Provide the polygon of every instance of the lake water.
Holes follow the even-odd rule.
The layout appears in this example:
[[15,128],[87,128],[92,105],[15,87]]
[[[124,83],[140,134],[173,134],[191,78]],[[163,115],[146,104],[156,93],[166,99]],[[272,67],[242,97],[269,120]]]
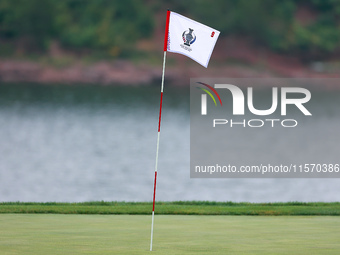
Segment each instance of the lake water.
[[[35,201],[40,202],[55,201],[76,202],[97,200],[114,201],[152,201],[159,104],[159,86],[130,87],[79,86],[0,84],[0,201]],[[189,89],[166,87],[164,97],[156,199],[160,201],[189,200],[242,201],[257,202],[294,201],[340,201],[340,179],[191,179],[189,170],[190,160],[190,146]],[[316,121],[329,121],[339,128],[339,120],[336,108],[339,101],[324,100],[321,102],[315,102],[314,109],[329,103],[331,108],[336,110],[324,118]],[[323,99],[334,96],[334,92],[322,92]],[[339,151],[325,151],[325,156],[330,153],[339,154]]]

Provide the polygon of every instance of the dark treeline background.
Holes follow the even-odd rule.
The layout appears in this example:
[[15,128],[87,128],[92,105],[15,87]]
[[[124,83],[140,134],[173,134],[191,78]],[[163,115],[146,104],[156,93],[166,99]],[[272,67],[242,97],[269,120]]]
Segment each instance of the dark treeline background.
[[138,40],[150,38],[154,35],[156,24],[160,22],[165,22],[165,10],[170,9],[180,13],[220,30],[222,37],[234,35],[245,38],[254,44],[258,44],[276,52],[284,53],[289,52],[301,57],[316,59],[327,58],[340,50],[340,0],[216,0],[212,1],[200,0],[185,1],[181,0],[157,1],[123,0],[0,0],[0,41],[2,45],[0,55],[10,56],[19,49],[24,52],[36,52],[43,53],[48,50],[52,41],[57,41],[64,48],[76,51],[82,50],[93,51],[99,51],[114,57],[128,57],[127,52]]

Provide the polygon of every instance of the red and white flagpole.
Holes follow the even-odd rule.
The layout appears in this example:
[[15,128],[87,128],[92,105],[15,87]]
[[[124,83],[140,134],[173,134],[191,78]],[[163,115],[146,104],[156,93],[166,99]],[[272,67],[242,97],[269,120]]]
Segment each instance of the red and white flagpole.
[[155,170],[154,183],[153,200],[152,217],[151,230],[150,251],[152,251],[153,238],[154,220],[155,203],[156,187],[157,178],[158,162],[159,147],[160,135],[161,120],[162,110],[163,97],[164,83],[165,66],[166,60],[167,45],[168,39],[168,34],[169,24],[170,12],[168,9],[167,13],[166,24],[164,42],[164,49],[163,66],[162,73],[160,101],[160,107],[159,114],[158,127],[157,142],[156,153]]

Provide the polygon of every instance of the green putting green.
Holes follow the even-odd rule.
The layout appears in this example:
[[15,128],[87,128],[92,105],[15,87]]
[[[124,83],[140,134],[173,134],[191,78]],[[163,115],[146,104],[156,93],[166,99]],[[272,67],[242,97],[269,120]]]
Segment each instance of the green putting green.
[[201,216],[171,215],[156,215],[155,220],[153,252],[149,252],[151,215],[84,215],[40,214],[0,214],[0,251],[1,255],[12,254],[42,254],[46,255],[63,254],[262,254],[340,254],[340,217],[334,216]]

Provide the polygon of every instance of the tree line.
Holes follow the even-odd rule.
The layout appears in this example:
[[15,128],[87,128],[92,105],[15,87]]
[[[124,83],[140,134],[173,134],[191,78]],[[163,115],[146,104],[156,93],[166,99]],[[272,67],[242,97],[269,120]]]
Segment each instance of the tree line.
[[211,1],[203,0],[193,0],[189,1],[177,0],[158,1],[154,0],[144,1],[138,0],[8,0],[0,0],[0,40],[10,42],[27,50],[38,50],[42,51],[47,50],[52,39],[58,40],[63,47],[74,49],[102,50],[108,52],[119,54],[127,50],[140,39],[152,36],[155,26],[157,13],[170,9],[200,21],[221,31],[221,36],[237,35],[258,44],[279,52],[290,52],[301,56],[318,58],[324,56],[328,56],[332,53],[339,50],[340,38],[340,0],[215,0]]

